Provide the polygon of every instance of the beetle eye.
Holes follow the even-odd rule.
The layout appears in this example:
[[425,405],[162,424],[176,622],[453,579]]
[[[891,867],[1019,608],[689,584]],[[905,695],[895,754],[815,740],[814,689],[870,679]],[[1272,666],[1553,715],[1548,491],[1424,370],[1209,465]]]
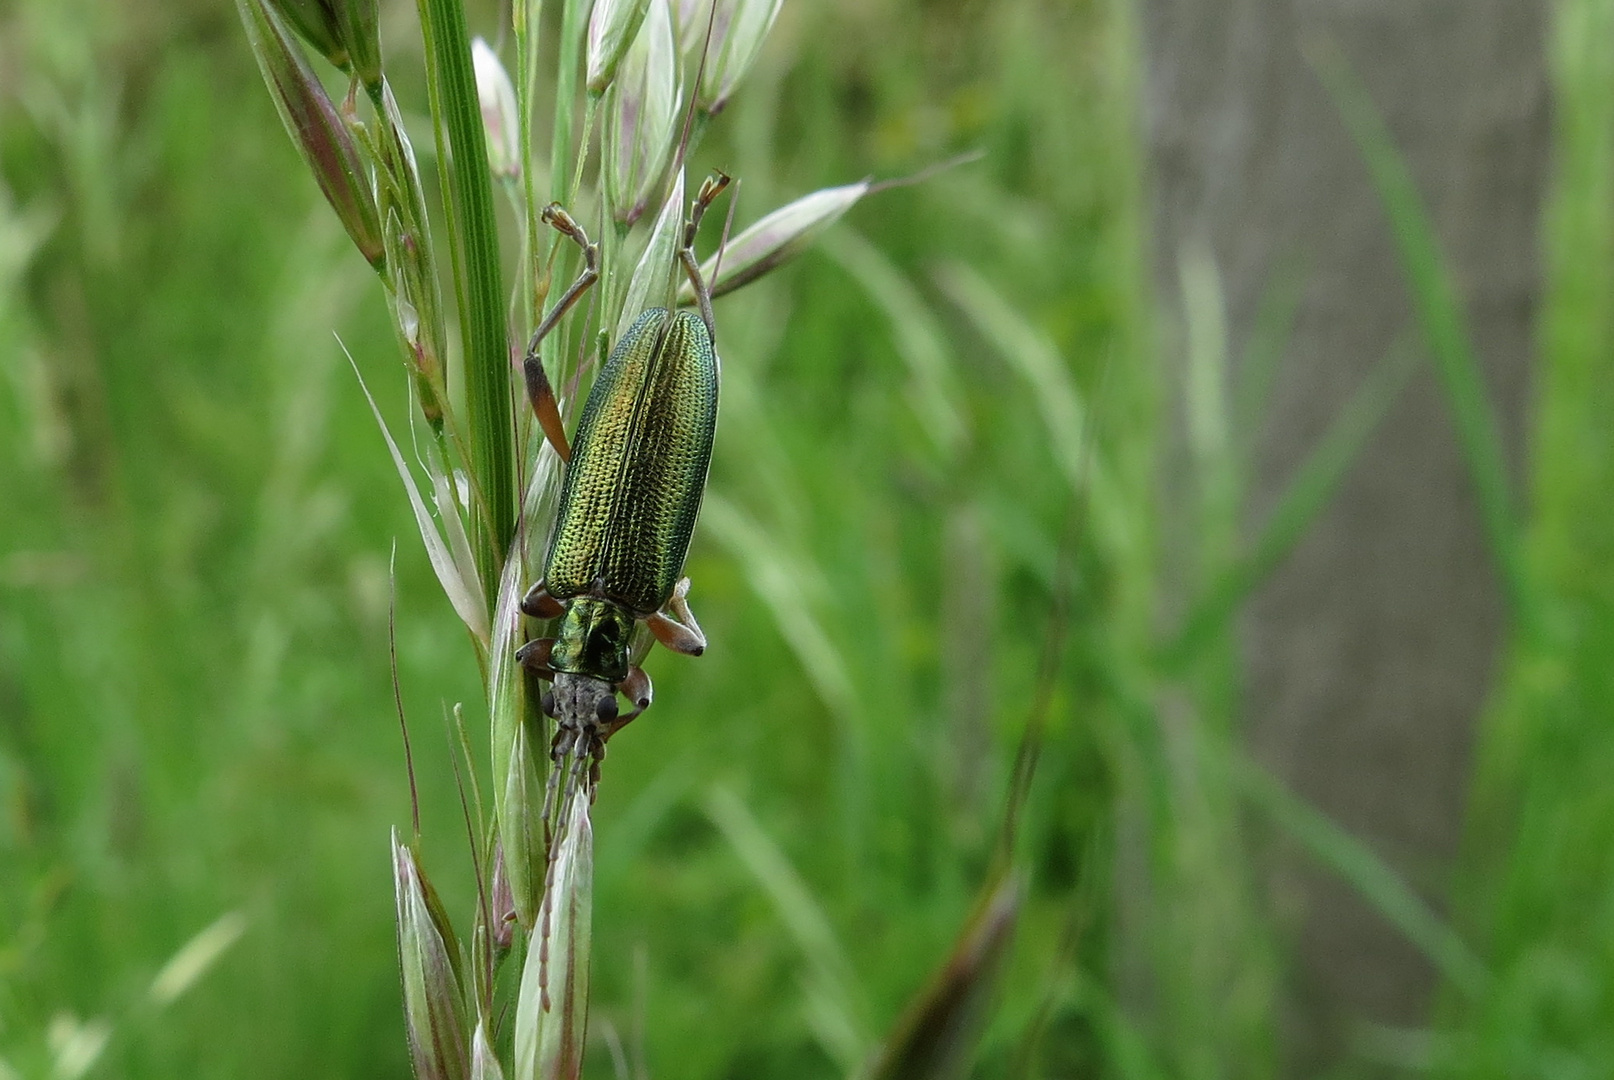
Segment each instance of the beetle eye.
[[600,698],[597,702],[595,711],[598,719],[602,721],[609,721],[615,719],[618,714],[618,706],[614,695],[607,695]]

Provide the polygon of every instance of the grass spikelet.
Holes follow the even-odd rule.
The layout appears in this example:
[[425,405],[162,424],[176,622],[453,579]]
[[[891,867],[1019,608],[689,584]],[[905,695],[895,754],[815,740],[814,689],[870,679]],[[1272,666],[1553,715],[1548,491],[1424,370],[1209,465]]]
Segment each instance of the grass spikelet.
[[592,921],[593,863],[593,834],[590,814],[592,787],[585,776],[586,764],[567,758],[569,768],[553,838],[542,905],[522,974],[515,1018],[515,1080],[576,1080],[581,1071],[587,1020]]
[[420,867],[414,850],[400,842],[395,831],[392,840],[399,955],[401,964],[406,1025],[416,1077],[420,1080],[466,1080],[470,1071],[469,1048],[463,1011],[464,1001],[457,963],[457,945],[440,903]]

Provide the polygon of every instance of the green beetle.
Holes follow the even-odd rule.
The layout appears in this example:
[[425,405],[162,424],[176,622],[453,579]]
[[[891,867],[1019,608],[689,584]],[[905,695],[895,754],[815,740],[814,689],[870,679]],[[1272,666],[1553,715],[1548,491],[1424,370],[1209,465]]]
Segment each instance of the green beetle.
[[[552,390],[537,358],[537,343],[597,277],[598,250],[565,211],[551,206],[544,218],[583,247],[586,269],[535,332],[524,364],[529,396],[546,436],[568,464],[541,577],[521,602],[522,611],[533,617],[560,620],[554,637],[532,640],[517,654],[524,666],[554,683],[543,710],[560,721],[553,750],[557,757],[572,748],[599,756],[608,737],[650,705],[650,678],[629,658],[636,625],[642,621],[658,641],[677,652],[700,656],[707,642],[687,605],[688,579],[680,577],[705,487],[716,423],[719,375],[708,293],[693,254],[693,241],[702,214],[729,181],[720,174],[704,183],[689,218],[679,256],[700,303],[700,314],[655,307],[643,312],[611,352],[587,397],[573,444],[568,448]],[[633,701],[633,712],[618,713],[617,691]]]

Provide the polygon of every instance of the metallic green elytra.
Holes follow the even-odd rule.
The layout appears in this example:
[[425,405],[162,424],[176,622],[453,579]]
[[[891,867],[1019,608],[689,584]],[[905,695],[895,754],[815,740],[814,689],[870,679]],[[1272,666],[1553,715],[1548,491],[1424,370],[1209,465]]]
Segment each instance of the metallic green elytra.
[[643,312],[608,357],[586,401],[573,444],[544,568],[544,583],[552,599],[568,604],[550,655],[550,669],[619,682],[628,672],[628,648],[635,619],[654,615],[670,601],[681,574],[704,491],[713,444],[718,402],[719,364],[708,329],[700,314],[653,308]]

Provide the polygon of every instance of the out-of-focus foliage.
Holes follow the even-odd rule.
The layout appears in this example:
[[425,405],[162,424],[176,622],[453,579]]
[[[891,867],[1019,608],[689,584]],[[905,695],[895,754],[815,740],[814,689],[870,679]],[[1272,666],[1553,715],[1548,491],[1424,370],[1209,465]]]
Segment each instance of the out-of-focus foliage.
[[[467,912],[472,888],[442,717],[446,703],[480,698],[457,621],[437,590],[389,461],[333,330],[394,415],[405,407],[381,294],[290,149],[228,5],[23,1],[4,15],[0,94],[0,495],[12,509],[0,523],[0,1056],[28,1076],[47,1067],[52,1017],[106,1018],[111,1033],[95,1069],[108,1076],[401,1075],[405,1063],[385,837],[408,818],[408,794],[387,674],[388,551],[397,536],[399,676],[415,735],[429,858],[448,907]],[[979,145],[987,160],[854,208],[840,245],[718,304],[727,376],[712,495],[690,564],[712,648],[698,661],[656,661],[657,708],[615,743],[596,813],[594,1070],[607,1069],[612,1036],[661,1076],[831,1074],[867,1055],[950,949],[985,878],[1014,744],[1035,691],[1068,486],[1026,384],[964,323],[930,277],[942,259],[974,265],[1052,342],[1080,386],[1110,367],[1106,429],[1137,480],[1148,454],[1140,356],[1127,25],[1100,5],[846,5],[820,13],[787,4],[746,90],[712,127],[691,172],[719,166],[742,179],[736,229],[791,198],[867,174],[897,176]],[[1095,647],[1076,643],[1055,676],[1056,707],[1024,835],[1034,875],[988,1059],[1008,1062],[1027,1019],[1070,980],[1050,968],[1103,952],[1100,916],[1055,957],[1076,883],[1106,878],[1109,767],[1097,744]],[[771,889],[711,817],[717,783],[746,809],[811,899],[845,963],[824,983]],[[235,908],[248,919],[242,937],[186,996],[160,1012],[142,1005],[145,984],[190,936]],[[1072,641],[1096,640],[1112,572],[1085,556]],[[1045,1046],[1060,1061],[1091,1054],[1085,1021],[1059,996]],[[415,47],[411,5],[382,6],[383,53]],[[398,87],[407,117],[424,116],[419,85]],[[496,25],[490,5],[471,8],[473,30]]]
[[[893,177],[978,146],[983,161],[858,203],[811,254],[717,305],[726,377],[713,480],[689,567],[711,648],[697,661],[655,656],[656,709],[615,740],[597,805],[590,1075],[611,1075],[614,1054],[663,1078],[834,1076],[864,1064],[945,960],[989,879],[1021,731],[1034,716],[1046,727],[1018,830],[1018,922],[975,1066],[977,1075],[1255,1077],[1270,1074],[1279,961],[1244,859],[1227,620],[1240,580],[1225,446],[1203,457],[1204,579],[1234,590],[1157,666],[1152,468],[1158,434],[1142,275],[1131,11],[1110,1],[786,3],[747,87],[712,125],[690,174],[718,166],[742,180],[735,229],[795,197],[866,175]],[[332,333],[337,331],[391,415],[408,408],[381,291],[285,140],[230,5],[201,1],[19,0],[0,13],[0,698],[0,1059],[26,1077],[84,1066],[117,1077],[403,1076],[407,1069],[386,836],[410,814],[388,670],[389,551],[396,536],[398,678],[415,737],[427,860],[448,909],[469,912],[472,892],[445,708],[481,700],[462,627],[436,585],[383,443]],[[1576,88],[1559,191],[1530,580],[1571,599],[1528,653],[1486,747],[1470,916],[1455,920],[1498,980],[1478,1008],[1453,1005],[1469,1076],[1528,1076],[1523,1066],[1606,1062],[1611,954],[1581,919],[1606,910],[1606,671],[1607,489],[1590,448],[1613,446],[1596,357],[1606,355],[1610,77],[1566,47],[1559,74]],[[181,995],[153,993],[174,954],[233,911],[245,920]],[[412,4],[380,10],[388,67],[417,40]],[[1607,0],[1570,0],[1565,19],[1603,18]],[[423,87],[400,85],[406,118],[421,122]],[[499,12],[473,3],[472,30],[492,33]],[[1305,818],[1322,851],[1355,851]],[[1296,485],[1321,497],[1330,471],[1320,466]],[[1336,452],[1370,434],[1359,416]],[[1196,356],[1222,363],[1211,334]]]

